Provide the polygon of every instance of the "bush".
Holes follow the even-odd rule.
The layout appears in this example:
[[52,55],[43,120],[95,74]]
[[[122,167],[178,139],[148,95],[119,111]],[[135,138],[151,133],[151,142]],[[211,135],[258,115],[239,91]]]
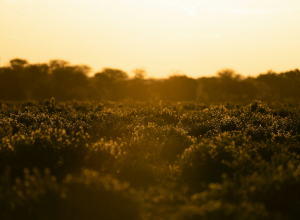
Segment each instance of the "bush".
[[47,168],[43,176],[35,167],[32,174],[28,169],[24,169],[24,176],[23,180],[17,178],[14,184],[9,184],[10,178],[6,176],[2,176],[0,192],[0,217],[5,220],[20,219],[35,219],[39,220],[44,219],[54,220],[73,219],[83,220],[84,219],[106,219],[110,220],[123,219],[127,219],[134,220],[141,219],[139,215],[140,211],[138,201],[138,197],[134,189],[130,188],[128,183],[122,183],[110,176],[100,176],[97,172],[90,170],[84,170],[78,178],[68,174],[62,183],[57,182],[56,177],[51,175]]

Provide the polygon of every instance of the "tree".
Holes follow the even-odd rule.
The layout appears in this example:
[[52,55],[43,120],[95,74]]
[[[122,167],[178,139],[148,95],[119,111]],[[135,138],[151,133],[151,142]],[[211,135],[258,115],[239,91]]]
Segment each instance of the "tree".
[[48,99],[52,98],[51,93],[50,81],[49,72],[49,67],[50,66],[45,63],[43,64],[34,64],[28,65],[25,69],[22,79],[23,83],[25,84],[26,90],[26,95],[27,99],[42,100],[47,98]]
[[194,79],[190,78],[185,75],[176,75],[176,74],[171,76],[167,79],[161,82],[160,89],[160,96],[163,100],[176,101],[194,101],[196,100],[197,90],[197,81]]
[[78,99],[80,100],[85,99],[88,85],[89,83],[87,75],[91,68],[85,65],[70,66],[68,62],[61,60],[53,60],[49,62],[50,70],[50,78],[52,86],[52,92],[53,96],[60,100],[67,100]]
[[28,66],[28,61],[22,59],[16,58],[11,60],[10,59],[10,64],[12,69],[23,69],[27,64]]
[[216,73],[219,78],[219,85],[221,100],[224,101],[228,102],[229,101],[239,101],[242,94],[242,89],[241,85],[242,77],[241,75],[236,73],[234,70],[230,69],[224,69]]
[[93,90],[98,94],[95,96],[99,98],[97,99],[108,100],[115,100],[113,101],[121,100],[125,98],[126,98],[126,85],[128,78],[129,78],[127,73],[123,71],[118,69],[104,68],[102,71],[95,74],[92,80],[92,85],[94,88]]
[[10,60],[10,66],[8,67],[1,68],[0,75],[0,98],[6,100],[22,100],[26,99],[26,86],[23,81],[23,77],[24,71],[25,68],[28,63],[27,61],[22,59],[17,58],[15,59]]
[[145,70],[143,69],[136,69],[132,71],[134,73],[134,77],[128,83],[128,96],[134,100],[139,101],[145,101],[149,99],[149,90],[147,82],[145,79],[146,74],[147,75]]

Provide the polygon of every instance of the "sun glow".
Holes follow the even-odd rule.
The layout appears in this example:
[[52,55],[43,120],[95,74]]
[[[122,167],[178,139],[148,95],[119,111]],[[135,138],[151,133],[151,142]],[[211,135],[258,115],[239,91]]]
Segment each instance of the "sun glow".
[[104,67],[119,68],[129,72],[135,68],[143,67],[147,70],[148,76],[165,77],[175,71],[181,71],[192,77],[207,75],[214,75],[216,71],[225,67],[230,67],[245,75],[255,75],[271,68],[276,71],[282,71],[299,67],[298,60],[300,53],[300,30],[298,26],[300,19],[300,2],[293,0],[284,1],[256,0],[247,1],[243,0],[171,0],[109,0],[105,1],[85,0],[0,0],[0,26],[1,30],[0,43],[0,50],[1,66],[16,57],[27,59],[32,63],[37,62],[46,62],[51,59],[63,59],[75,63],[84,63],[91,66],[96,72]]

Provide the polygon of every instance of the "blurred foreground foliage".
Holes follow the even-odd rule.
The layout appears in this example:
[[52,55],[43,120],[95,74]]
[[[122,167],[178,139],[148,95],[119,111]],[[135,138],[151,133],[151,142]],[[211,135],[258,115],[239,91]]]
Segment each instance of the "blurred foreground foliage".
[[267,104],[260,101],[254,101],[246,105],[209,105],[193,102],[160,102],[156,104],[144,102],[89,102],[85,101],[57,102],[53,99],[37,102],[2,102],[0,112],[0,220],[35,219],[39,220],[50,219],[129,219],[152,220],[169,219],[173,220],[218,219],[300,219],[300,110],[298,105],[289,105]]

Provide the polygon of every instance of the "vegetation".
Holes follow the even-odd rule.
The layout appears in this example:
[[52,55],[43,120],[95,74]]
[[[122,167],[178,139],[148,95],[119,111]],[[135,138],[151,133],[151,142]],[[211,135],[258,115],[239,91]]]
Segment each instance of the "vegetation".
[[85,100],[102,102],[106,100],[115,101],[124,101],[124,100],[157,102],[161,100],[166,101],[195,101],[204,103],[237,102],[245,104],[249,103],[254,100],[261,100],[267,102],[283,102],[288,103],[299,102],[300,84],[300,71],[297,69],[281,73],[277,73],[269,71],[256,77],[243,77],[230,69],[226,69],[219,71],[215,77],[201,77],[196,79],[188,77],[185,75],[173,75],[166,79],[145,79],[146,72],[141,69],[134,70],[134,77],[130,78],[126,72],[117,69],[107,68],[95,73],[93,77],[88,77],[88,74],[91,70],[87,65],[71,65],[67,62],[62,60],[53,60],[48,63],[34,64],[29,64],[26,60],[20,59],[13,59],[8,66],[0,67],[0,100],[13,101],[37,100],[41,101],[55,97],[58,101]]
[[[177,220],[214,219],[299,219],[300,213],[300,111],[298,105],[287,105],[269,104],[259,101],[254,101],[245,105],[228,104],[224,105],[208,105],[197,102],[169,102],[163,101],[155,103],[126,101],[113,102],[79,101],[56,102],[54,98],[46,101],[14,102],[2,101],[0,107],[0,220],[41,219],[114,219],[147,220],[172,219]],[[177,79],[171,77],[169,83],[173,85]],[[119,72],[119,77],[125,77],[124,72]],[[73,90],[69,95],[73,96],[77,91]],[[87,83],[82,79],[77,82]],[[94,77],[105,77],[101,74]],[[136,77],[136,82],[142,79]]]

